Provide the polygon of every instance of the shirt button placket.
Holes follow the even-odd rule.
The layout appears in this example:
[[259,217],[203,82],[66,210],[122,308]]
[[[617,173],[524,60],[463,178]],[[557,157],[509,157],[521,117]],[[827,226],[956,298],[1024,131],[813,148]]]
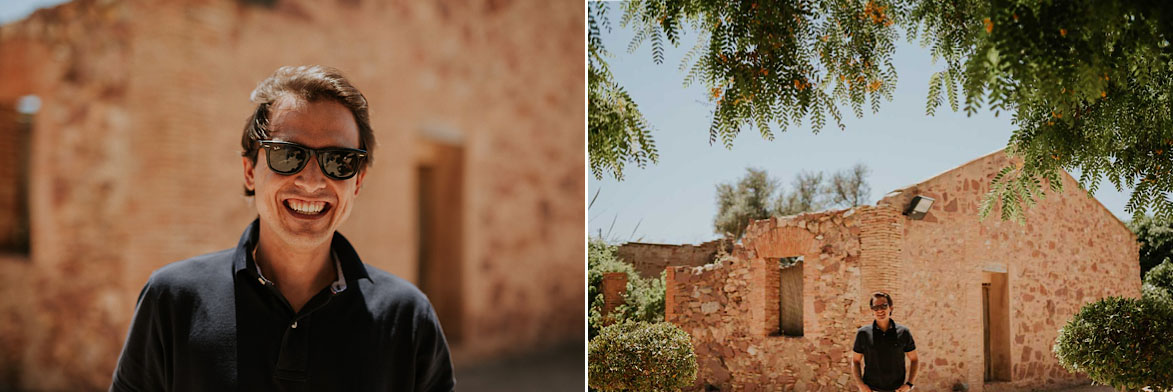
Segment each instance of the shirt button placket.
[[286,331],[282,340],[282,346],[278,355],[277,372],[277,377],[286,380],[300,382],[304,382],[307,376],[308,352],[308,332],[304,323],[310,320],[294,320]]

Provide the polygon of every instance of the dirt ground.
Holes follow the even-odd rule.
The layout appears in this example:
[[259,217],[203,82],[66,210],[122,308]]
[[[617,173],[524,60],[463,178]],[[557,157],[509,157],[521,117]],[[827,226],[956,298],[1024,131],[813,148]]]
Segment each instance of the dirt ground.
[[585,344],[579,343],[546,350],[522,356],[511,357],[467,367],[456,364],[457,391],[486,392],[509,392],[584,391],[586,387],[585,368]]
[[1048,392],[1115,392],[1115,390],[1108,386],[1098,385],[1092,386],[1084,386],[1061,389],[1050,391]]
[[[586,391],[585,360],[585,346],[580,344],[554,348],[521,356],[510,357],[471,366],[456,366],[457,391],[488,392],[506,392]],[[1089,385],[1049,390],[1045,392],[1116,392],[1111,387],[1099,385]]]

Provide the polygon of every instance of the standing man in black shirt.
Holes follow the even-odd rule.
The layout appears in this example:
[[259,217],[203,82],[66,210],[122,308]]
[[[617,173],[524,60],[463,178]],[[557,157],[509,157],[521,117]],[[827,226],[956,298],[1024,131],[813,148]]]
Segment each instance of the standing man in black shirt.
[[[875,321],[870,325],[862,327],[857,332],[853,349],[854,353],[852,371],[854,379],[860,392],[906,392],[912,390],[918,369],[918,359],[915,342],[911,333],[907,327],[898,324],[890,318],[893,308],[891,295],[883,292],[875,292],[868,303],[874,313]],[[905,355],[911,361],[906,380],[905,375]],[[861,361],[866,364],[861,377]]]
[[110,391],[356,391],[452,391],[455,383],[446,340],[430,303],[418,289],[405,280],[364,264],[346,239],[335,230],[346,220],[362,185],[375,145],[365,97],[335,69],[318,66],[283,67],[258,85],[250,97],[257,106],[247,121],[241,140],[245,195],[254,196],[258,217],[244,230],[237,247],[167,265],[154,272],[141,292],[132,324],[112,381]]

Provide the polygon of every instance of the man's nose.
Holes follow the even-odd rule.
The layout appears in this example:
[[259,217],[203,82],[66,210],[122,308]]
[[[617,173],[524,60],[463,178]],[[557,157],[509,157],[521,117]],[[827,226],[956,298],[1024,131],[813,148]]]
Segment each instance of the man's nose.
[[297,173],[294,182],[295,185],[302,188],[308,192],[315,192],[326,187],[327,178],[322,172],[316,156],[313,156],[304,169]]

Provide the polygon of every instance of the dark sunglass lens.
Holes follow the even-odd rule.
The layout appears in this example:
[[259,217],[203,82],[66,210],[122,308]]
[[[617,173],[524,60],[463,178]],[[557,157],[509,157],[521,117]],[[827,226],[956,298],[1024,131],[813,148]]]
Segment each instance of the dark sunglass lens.
[[270,145],[268,159],[270,168],[276,172],[284,174],[290,174],[298,172],[308,160],[308,152],[301,148],[295,146],[283,145]]
[[352,151],[331,151],[320,154],[319,158],[321,161],[323,171],[328,175],[337,179],[347,179],[355,175],[357,172],[359,160],[359,154]]

